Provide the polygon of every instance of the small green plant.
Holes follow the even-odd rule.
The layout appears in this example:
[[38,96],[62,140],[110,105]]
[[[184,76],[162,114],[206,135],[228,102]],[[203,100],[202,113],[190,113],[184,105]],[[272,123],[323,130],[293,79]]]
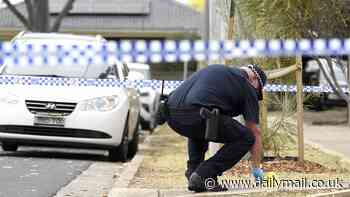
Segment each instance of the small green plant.
[[287,93],[277,94],[271,95],[272,98],[270,100],[274,106],[279,106],[278,112],[269,113],[268,122],[268,126],[267,131],[264,131],[262,135],[263,145],[264,152],[272,152],[275,156],[280,157],[281,150],[285,148],[287,144],[295,143],[294,137],[296,130],[296,123],[293,117],[295,115],[296,107],[296,101],[294,95]]

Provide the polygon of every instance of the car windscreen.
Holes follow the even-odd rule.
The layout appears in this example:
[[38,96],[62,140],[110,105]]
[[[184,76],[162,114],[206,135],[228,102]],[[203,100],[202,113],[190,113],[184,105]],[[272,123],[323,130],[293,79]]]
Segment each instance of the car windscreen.
[[[36,63],[35,58],[30,65],[29,61],[20,61],[15,64],[14,62],[8,60],[3,63],[3,69],[0,69],[0,74],[5,75],[14,75],[37,76],[43,76],[77,78],[106,78],[111,75],[114,75],[118,79],[115,69],[112,65],[96,63],[93,61],[80,61],[72,62],[74,61],[67,62],[65,58],[60,62],[56,62],[57,57],[51,57],[53,61],[48,60],[48,63],[45,65],[40,65]],[[20,39],[12,42],[15,44],[21,44],[26,45],[30,44],[35,45],[43,45],[43,44],[56,46],[58,44],[64,45],[65,44],[70,45],[87,46],[85,45],[97,46],[95,42],[90,41],[70,40],[64,39],[60,40],[46,39]],[[72,59],[69,57],[65,57],[69,59],[67,60]],[[25,56],[23,60],[27,59]]]
[[1,75],[13,75],[36,76],[52,76],[72,78],[98,78],[102,79],[106,78],[110,75],[115,75],[115,73],[112,66],[104,65],[87,64],[83,65],[84,64],[60,65],[61,64],[53,65],[44,65],[40,66],[32,65],[22,65],[6,64],[5,62]]

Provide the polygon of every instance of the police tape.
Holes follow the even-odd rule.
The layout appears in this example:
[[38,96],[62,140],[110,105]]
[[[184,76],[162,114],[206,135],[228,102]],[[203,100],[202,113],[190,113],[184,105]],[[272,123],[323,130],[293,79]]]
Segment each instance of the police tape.
[[[125,80],[103,79],[94,79],[72,78],[41,77],[21,76],[0,76],[0,85],[5,85],[44,86],[63,86],[70,87],[68,86],[91,87],[117,87],[115,88],[122,87],[120,88],[132,87],[141,90],[145,88],[151,88],[160,92],[162,87],[162,80]],[[296,92],[298,88],[294,85],[272,84],[268,84],[264,87],[264,91],[269,92]],[[304,86],[303,92],[310,93],[332,93],[333,91],[330,86]],[[168,93],[180,86],[183,81],[164,81],[164,88],[166,93]],[[343,92],[349,92],[349,88],[343,88]]]
[[330,39],[305,39],[295,40],[291,39],[283,40],[276,39],[270,40],[229,40],[223,41],[213,40],[209,41],[195,40],[124,40],[103,42],[99,44],[85,44],[81,45],[73,44],[26,44],[14,42],[0,42],[0,64],[8,61],[16,65],[51,65],[54,63],[64,64],[81,63],[108,63],[116,59],[126,62],[151,62],[155,63],[164,62],[174,62],[213,60],[220,60],[247,57],[268,57],[306,55],[343,55],[350,54],[350,39],[343,39],[334,38]]
[[[243,57],[276,56],[315,55],[342,55],[350,53],[350,39],[334,39],[320,39],[310,40],[306,39],[294,40],[289,39],[285,40],[251,40],[229,41],[216,41],[214,40],[207,42],[200,40],[132,40],[110,41],[99,44],[86,44],[82,45],[66,44],[22,44],[14,42],[0,42],[0,65],[28,66],[57,65],[66,65],[73,66],[77,64],[81,65],[94,64],[110,64],[118,60],[126,62],[168,62],[214,60],[219,60]],[[27,85],[37,85],[70,86],[74,85],[83,86],[110,87],[121,87],[132,86],[136,88],[141,88],[150,87],[154,89],[161,89],[161,81],[153,80],[131,81],[88,79],[82,79],[34,77],[14,77],[0,76],[0,85],[18,84]],[[263,89],[268,92],[296,92],[296,85],[268,84]],[[303,91],[316,93],[323,92],[333,92],[329,86],[305,86]],[[165,81],[165,90],[171,91],[180,85],[182,81]],[[349,92],[347,88],[343,88],[344,91]]]

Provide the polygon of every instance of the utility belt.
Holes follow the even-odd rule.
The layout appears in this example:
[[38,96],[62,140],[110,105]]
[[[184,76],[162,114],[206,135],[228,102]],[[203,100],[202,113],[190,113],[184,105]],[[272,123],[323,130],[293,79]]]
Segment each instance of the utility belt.
[[205,107],[195,106],[196,107],[170,108],[169,107],[167,103],[167,99],[165,99],[160,102],[158,115],[157,116],[157,121],[159,125],[164,124],[171,115],[179,114],[194,113],[199,113],[200,117],[206,120],[205,135],[205,140],[210,141],[216,141],[218,137],[220,120],[221,117],[220,112],[218,108],[209,109]]

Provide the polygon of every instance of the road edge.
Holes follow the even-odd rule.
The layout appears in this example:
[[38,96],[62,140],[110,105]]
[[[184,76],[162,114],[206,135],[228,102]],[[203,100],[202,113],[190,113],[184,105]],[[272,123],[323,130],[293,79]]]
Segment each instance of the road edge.
[[[144,159],[144,155],[142,154],[136,154],[134,158],[130,161],[121,174],[115,174],[114,176],[119,178],[114,182],[112,189],[111,187],[111,189],[108,194],[108,197],[114,197],[119,196],[118,193],[122,192],[120,191],[126,192],[129,185],[131,181],[135,176]],[[143,142],[144,143],[142,143],[138,145],[143,147],[141,148],[146,148],[150,147],[151,140],[152,136],[152,134],[148,134]],[[158,132],[158,128],[157,127],[154,132]]]

